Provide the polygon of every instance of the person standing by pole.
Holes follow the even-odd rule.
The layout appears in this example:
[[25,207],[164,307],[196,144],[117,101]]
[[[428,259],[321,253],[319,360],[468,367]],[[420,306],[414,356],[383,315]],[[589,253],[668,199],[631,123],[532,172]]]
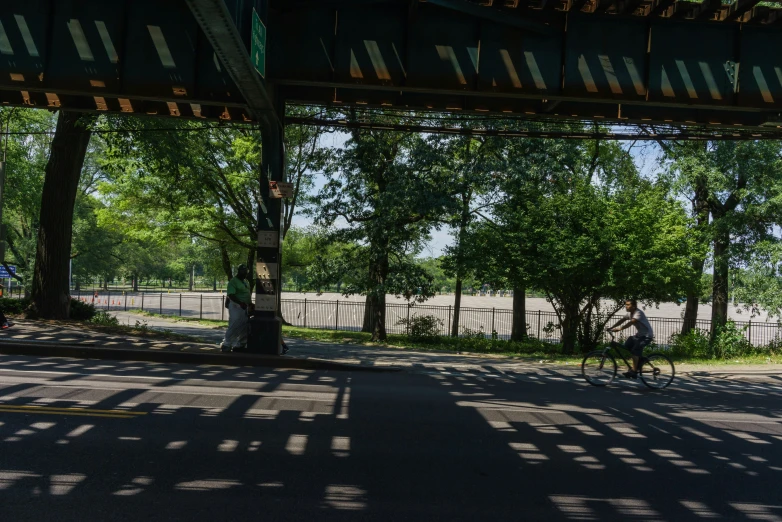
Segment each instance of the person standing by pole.
[[248,273],[246,265],[239,265],[236,276],[229,281],[227,289],[227,297],[226,306],[229,311],[229,322],[221,348],[221,352],[229,352],[236,349],[241,349],[246,347],[249,322],[249,315],[252,311],[251,295],[249,285],[246,281]]

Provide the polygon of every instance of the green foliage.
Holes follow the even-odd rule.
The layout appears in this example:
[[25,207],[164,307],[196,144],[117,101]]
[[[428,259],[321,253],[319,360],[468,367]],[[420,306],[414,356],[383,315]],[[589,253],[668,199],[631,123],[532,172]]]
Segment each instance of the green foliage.
[[711,357],[717,359],[729,359],[751,354],[756,350],[747,339],[744,334],[746,328],[738,328],[733,321],[728,321],[725,325],[717,328],[715,337],[711,345]]
[[754,356],[772,356],[782,354],[782,343],[780,339],[776,339],[766,346],[753,346],[746,337],[746,327],[740,328],[732,321],[728,321],[725,325],[717,328],[716,334],[713,338],[705,331],[694,329],[687,333],[675,335],[670,349],[672,354],[680,357],[725,360]]
[[484,331],[482,326],[477,330],[466,327],[461,327],[460,332],[460,338],[465,340],[478,339],[485,339],[486,335]]
[[98,311],[92,303],[86,303],[72,298],[70,306],[70,319],[78,321],[89,321],[95,317]]
[[1,298],[0,299],[0,309],[6,314],[12,314],[16,315],[21,314],[29,307],[30,303],[30,299]]
[[535,339],[529,338],[523,341],[509,341],[475,335],[466,337],[440,337],[436,342],[444,349],[449,349],[462,352],[494,354],[505,354],[545,356],[559,356],[562,352],[561,344],[546,343]]
[[405,326],[407,330],[407,334],[411,340],[419,342],[437,342],[444,327],[444,322],[438,317],[430,315],[415,315],[409,319],[405,318],[398,321],[397,325]]
[[[511,174],[504,183],[506,198],[494,207],[494,219],[472,227],[470,243],[474,257],[485,260],[480,274],[489,279],[509,281],[543,290],[561,318],[563,343],[567,352],[574,350],[577,342],[584,350],[596,345],[605,322],[595,323],[597,316],[609,317],[619,308],[600,309],[608,302],[620,303],[627,296],[654,302],[676,300],[701,277],[691,269],[691,252],[699,247],[690,238],[687,216],[678,202],[668,197],[666,185],[654,185],[640,178],[620,151],[607,147],[592,151],[592,162],[583,159],[589,156],[590,144],[560,146],[553,141],[529,146],[540,151],[552,146],[554,155],[564,153],[560,165],[547,162],[549,170],[541,172],[524,160],[519,161],[531,169]],[[598,185],[593,179],[599,175],[604,183]]]
[[[702,143],[686,142],[663,143],[663,147],[675,187],[680,194],[691,201],[699,225],[692,230],[694,239],[713,246],[713,274],[712,295],[713,317],[718,326],[727,321],[730,271],[749,264],[754,265],[751,270],[762,277],[747,281],[735,295],[747,303],[758,303],[775,313],[781,310],[774,282],[770,286],[765,284],[762,275],[773,273],[775,266],[767,254],[781,243],[776,229],[782,222],[782,160],[779,141],[759,140],[742,142],[715,141]],[[706,256],[694,254],[693,258],[700,261],[701,267]]]
[[104,310],[100,310],[95,313],[95,315],[88,321],[92,324],[106,326],[118,326],[120,325],[119,321],[116,316],[114,316]]
[[698,329],[693,329],[685,334],[677,334],[673,336],[670,349],[672,355],[681,357],[704,358],[712,358],[712,353],[709,333]]

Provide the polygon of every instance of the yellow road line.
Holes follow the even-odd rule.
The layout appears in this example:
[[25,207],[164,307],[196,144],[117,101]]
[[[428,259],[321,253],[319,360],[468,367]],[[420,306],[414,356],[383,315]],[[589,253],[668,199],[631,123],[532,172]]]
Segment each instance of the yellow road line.
[[33,405],[0,404],[0,409],[4,408],[19,409],[43,410],[52,411],[78,411],[96,413],[131,415],[145,415],[147,412],[139,412],[124,410],[110,410],[94,409],[86,407],[53,407]]
[[76,407],[70,408],[61,408],[37,406],[9,405],[0,405],[0,413],[4,412],[9,413],[45,414],[60,415],[83,416],[113,418],[121,418],[126,419],[135,418],[142,415],[146,415],[146,412],[135,412],[119,410],[92,410],[88,408],[80,408]]
[[78,412],[56,411],[39,411],[26,409],[24,410],[4,409],[0,409],[0,413],[17,413],[41,415],[63,415],[72,416],[97,417],[123,419],[128,419],[139,418],[134,416],[122,415],[100,414],[95,414]]

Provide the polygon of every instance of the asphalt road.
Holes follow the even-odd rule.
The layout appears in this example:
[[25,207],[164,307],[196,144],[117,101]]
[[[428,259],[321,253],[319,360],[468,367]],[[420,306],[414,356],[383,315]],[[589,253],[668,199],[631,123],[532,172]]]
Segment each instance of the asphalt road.
[[405,520],[782,520],[782,401],[782,386],[766,383],[681,379],[664,392],[646,391],[639,382],[622,381],[604,389],[590,387],[577,378],[550,372],[501,372],[491,367],[465,372],[446,367],[394,373],[326,372],[32,358],[4,356],[0,359],[0,521],[40,521]]

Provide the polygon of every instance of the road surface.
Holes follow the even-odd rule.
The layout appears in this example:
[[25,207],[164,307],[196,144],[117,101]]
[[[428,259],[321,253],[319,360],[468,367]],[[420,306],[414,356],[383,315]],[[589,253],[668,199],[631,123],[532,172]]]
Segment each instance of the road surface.
[[0,356],[0,521],[54,521],[389,520],[782,520],[782,401],[782,382],[732,382],[728,380],[684,378],[663,392],[646,391],[639,382],[622,381],[603,389],[590,387],[576,377],[547,370],[508,372],[487,366],[466,371],[444,366],[390,373],[304,371]]

